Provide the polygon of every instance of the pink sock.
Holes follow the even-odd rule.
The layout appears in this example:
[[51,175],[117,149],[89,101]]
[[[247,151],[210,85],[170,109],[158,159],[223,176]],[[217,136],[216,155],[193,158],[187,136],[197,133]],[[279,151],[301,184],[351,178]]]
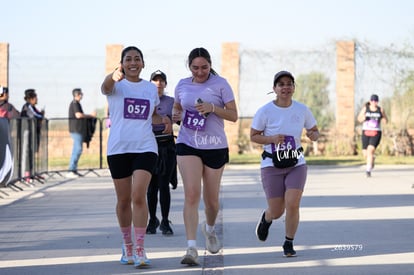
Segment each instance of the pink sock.
[[144,241],[146,230],[146,228],[144,227],[142,228],[138,227],[134,227],[134,229],[136,245],[137,249],[139,247],[144,247]]
[[127,227],[121,227],[120,229],[122,233],[123,237],[124,244],[128,244],[132,243],[132,237],[131,230],[131,226]]

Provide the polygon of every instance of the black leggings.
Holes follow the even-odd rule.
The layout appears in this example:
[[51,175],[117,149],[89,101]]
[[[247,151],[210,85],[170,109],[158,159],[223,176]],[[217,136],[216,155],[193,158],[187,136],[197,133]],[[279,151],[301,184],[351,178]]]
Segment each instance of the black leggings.
[[158,143],[159,153],[157,166],[150,182],[147,193],[147,199],[149,211],[150,219],[156,219],[156,214],[158,199],[158,190],[159,192],[159,198],[161,210],[162,219],[168,220],[171,202],[170,185],[174,180],[174,176],[176,176],[176,172],[177,166],[175,145],[173,141],[165,143]]

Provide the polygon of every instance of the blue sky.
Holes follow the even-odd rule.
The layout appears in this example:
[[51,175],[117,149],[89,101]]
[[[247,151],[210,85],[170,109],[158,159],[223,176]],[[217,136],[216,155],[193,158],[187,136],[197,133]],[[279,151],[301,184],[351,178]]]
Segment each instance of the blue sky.
[[381,44],[389,44],[414,36],[414,21],[412,17],[414,2],[409,0],[292,0],[288,1],[272,0],[241,1],[237,0],[213,0],[205,1],[183,0],[138,0],[109,1],[105,0],[76,0],[66,1],[44,0],[0,0],[1,6],[0,29],[0,41],[7,41],[12,45],[12,52],[28,55],[45,54],[72,55],[91,54],[102,50],[102,45],[113,43],[137,44],[144,49],[153,48],[166,49],[191,48],[202,44],[209,48],[218,48],[223,41],[234,41],[257,47],[273,47],[276,43],[281,46],[299,46],[322,43],[334,39],[365,39]]
[[[184,53],[183,64],[187,54],[193,47],[204,46],[214,55],[219,52],[223,42],[238,42],[245,46],[259,49],[301,47],[299,48],[314,47],[329,41],[358,39],[385,46],[393,44],[398,45],[414,40],[414,20],[412,16],[414,9],[414,1],[406,0],[293,0],[289,1],[271,0],[242,1],[238,0],[212,0],[206,1],[184,0],[126,0],[122,1],[86,0],[56,1],[52,0],[0,0],[0,42],[10,42],[10,55],[12,66],[20,67],[13,72],[23,71],[24,59],[49,56],[75,57],[88,56],[101,57],[105,55],[105,44],[137,45],[144,52],[157,50],[161,52]],[[22,93],[23,86],[17,75],[12,75],[9,84]],[[99,99],[98,103],[89,103],[85,97],[85,103],[94,108],[100,108],[104,99]],[[50,109],[51,115],[65,116],[66,106],[63,111]],[[47,66],[34,74],[43,76],[49,74]],[[23,100],[18,96],[12,100],[19,107]],[[53,105],[44,98],[41,105]],[[71,96],[66,95],[62,100],[69,101]],[[70,83],[73,88],[82,84],[82,80],[78,85]],[[55,79],[57,82],[70,80]],[[13,58],[20,60],[17,65]],[[174,87],[168,87],[172,92]],[[25,73],[26,81],[29,76]],[[99,80],[103,77],[100,73]]]

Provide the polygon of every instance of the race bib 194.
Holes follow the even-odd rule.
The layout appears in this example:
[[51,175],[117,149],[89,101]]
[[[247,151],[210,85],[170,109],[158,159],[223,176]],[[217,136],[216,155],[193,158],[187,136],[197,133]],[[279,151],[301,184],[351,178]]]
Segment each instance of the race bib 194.
[[194,112],[186,111],[185,114],[183,122],[183,126],[190,129],[195,130],[203,131],[205,128],[205,126],[206,118],[196,112]]

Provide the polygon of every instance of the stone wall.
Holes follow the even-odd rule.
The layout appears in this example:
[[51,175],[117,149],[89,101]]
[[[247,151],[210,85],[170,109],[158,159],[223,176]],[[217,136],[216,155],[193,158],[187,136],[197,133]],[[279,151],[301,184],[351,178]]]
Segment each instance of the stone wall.
[[[220,75],[226,78],[233,90],[235,97],[236,105],[238,106],[240,96],[239,91],[240,65],[239,47],[239,43],[222,43],[222,52],[221,71]],[[229,121],[225,120],[225,129],[229,145],[229,149],[230,153],[234,153],[238,152],[238,142],[240,127],[240,121],[234,122]]]
[[351,41],[339,41],[336,45],[337,62],[336,71],[336,96],[337,100],[336,105],[336,128],[331,131],[331,138],[336,143],[335,147],[337,152],[335,153],[342,155],[353,155],[357,154],[357,143],[355,139],[355,105],[354,101],[355,95],[355,42]]
[[0,43],[0,86],[7,87],[8,87],[9,77],[9,44],[7,43]]
[[110,44],[106,46],[106,52],[105,71],[105,75],[106,75],[114,71],[119,65],[121,57],[121,54],[124,46],[120,44]]
[[337,58],[336,81],[336,96],[337,100],[336,105],[337,106],[336,113],[336,127],[341,132],[339,133],[347,138],[352,138],[354,135],[355,124],[354,111],[354,102],[355,94],[354,96],[355,80],[355,43],[352,41],[339,41],[337,44]]

